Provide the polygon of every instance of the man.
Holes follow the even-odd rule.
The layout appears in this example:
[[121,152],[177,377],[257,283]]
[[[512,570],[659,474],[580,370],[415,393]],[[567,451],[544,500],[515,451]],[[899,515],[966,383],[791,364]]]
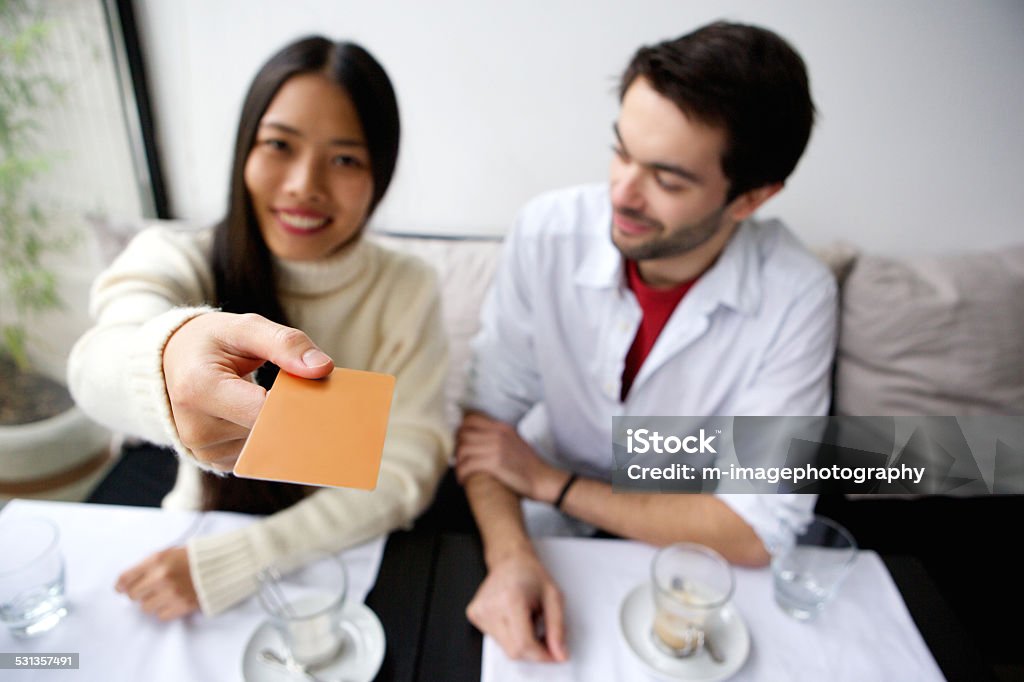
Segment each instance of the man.
[[[836,321],[836,286],[830,274],[778,223],[759,224],[748,218],[783,186],[806,146],[814,116],[804,64],[788,44],[771,32],[751,26],[716,23],[677,39],[638,50],[622,77],[609,184],[543,195],[526,206],[508,238],[502,262],[482,314],[464,420],[457,439],[457,468],[483,539],[488,575],[467,609],[469,620],[500,643],[511,657],[537,661],[567,660],[561,593],[536,556],[521,511],[520,498],[532,500],[612,534],[660,545],[683,540],[706,544],[740,565],[764,565],[771,545],[784,539],[813,506],[814,496],[614,494],[610,485],[613,415],[817,415],[827,413]],[[525,414],[540,403],[547,415],[553,452],[543,457],[515,429]]]

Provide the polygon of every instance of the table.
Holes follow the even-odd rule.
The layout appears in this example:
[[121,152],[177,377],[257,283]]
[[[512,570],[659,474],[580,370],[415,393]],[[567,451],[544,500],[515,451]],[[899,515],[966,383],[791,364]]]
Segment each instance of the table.
[[[464,610],[485,574],[479,538],[469,533],[415,531],[391,535],[389,539],[377,584],[367,601],[381,616],[389,636],[389,646],[400,646],[406,653],[398,659],[386,660],[380,679],[424,682],[438,680],[465,682],[480,680],[483,637],[466,621]],[[919,562],[910,556],[881,557],[922,636],[946,679],[994,680],[992,671],[983,661]],[[408,589],[411,582],[399,576],[410,573],[417,574],[416,604],[425,601],[426,606],[411,619],[385,597],[403,584]]]
[[[252,522],[247,515],[222,512],[176,512],[151,508],[14,500],[0,510],[0,518],[41,516],[51,520],[60,528],[70,614],[54,630],[29,640],[17,640],[0,627],[0,652],[22,654],[79,653],[79,670],[0,670],[0,680],[33,681],[101,680],[105,682],[145,680],[149,682],[230,682],[242,679],[242,654],[251,635],[266,617],[256,598],[249,600],[212,619],[198,614],[165,623],[143,613],[133,602],[113,590],[118,574],[155,551],[181,543],[192,534],[232,530]],[[362,600],[372,586],[384,549],[384,537],[344,551],[351,599]]]
[[[78,541],[63,544],[69,556],[69,587],[75,614],[51,634],[24,643],[0,632],[0,652],[32,653],[74,651],[82,653],[81,670],[70,675],[67,671],[0,671],[0,680],[126,679],[211,681],[240,680],[240,656],[247,638],[264,617],[256,601],[249,601],[213,620],[198,616],[165,625],[141,614],[136,607],[111,589],[117,572],[134,561],[193,532],[233,528],[251,520],[241,514],[207,513],[202,529],[195,527],[196,514],[113,506],[18,502],[10,503],[0,514],[40,512],[78,529]],[[356,572],[372,576],[376,560],[380,560],[376,582],[370,590],[370,578],[352,588],[355,594],[368,594],[366,602],[381,618],[387,637],[387,652],[378,680],[404,682],[442,680],[456,682],[480,679],[482,637],[465,619],[464,611],[485,573],[479,539],[473,532],[455,532],[420,523],[413,530],[399,532],[345,557],[348,564],[361,560],[368,568]],[[890,556],[883,560],[939,667],[948,679],[984,680],[993,678],[917,561],[907,557]],[[117,676],[99,662],[117,660]]]

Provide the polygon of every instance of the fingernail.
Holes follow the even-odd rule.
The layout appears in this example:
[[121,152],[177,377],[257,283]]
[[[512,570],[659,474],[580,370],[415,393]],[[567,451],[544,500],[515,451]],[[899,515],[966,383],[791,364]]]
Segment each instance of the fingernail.
[[329,363],[331,360],[328,356],[318,349],[312,348],[305,353],[302,357],[303,361],[306,366],[311,368],[321,366]]

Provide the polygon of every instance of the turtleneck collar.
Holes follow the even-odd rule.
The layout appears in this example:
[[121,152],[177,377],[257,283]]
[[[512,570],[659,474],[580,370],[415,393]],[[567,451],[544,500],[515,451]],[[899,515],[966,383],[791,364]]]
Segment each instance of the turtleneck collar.
[[354,243],[327,258],[314,261],[291,261],[273,257],[279,294],[308,295],[317,295],[329,293],[345,287],[364,276],[370,267],[373,258],[372,247],[366,243],[364,236],[360,236]]

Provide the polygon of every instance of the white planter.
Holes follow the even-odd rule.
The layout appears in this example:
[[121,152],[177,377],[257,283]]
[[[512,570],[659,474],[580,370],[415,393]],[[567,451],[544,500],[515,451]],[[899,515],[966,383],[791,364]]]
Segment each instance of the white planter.
[[109,431],[88,419],[76,406],[52,418],[22,425],[0,426],[0,500],[15,497],[27,497],[74,501],[84,500],[113,464],[114,458],[111,452],[111,435]]

